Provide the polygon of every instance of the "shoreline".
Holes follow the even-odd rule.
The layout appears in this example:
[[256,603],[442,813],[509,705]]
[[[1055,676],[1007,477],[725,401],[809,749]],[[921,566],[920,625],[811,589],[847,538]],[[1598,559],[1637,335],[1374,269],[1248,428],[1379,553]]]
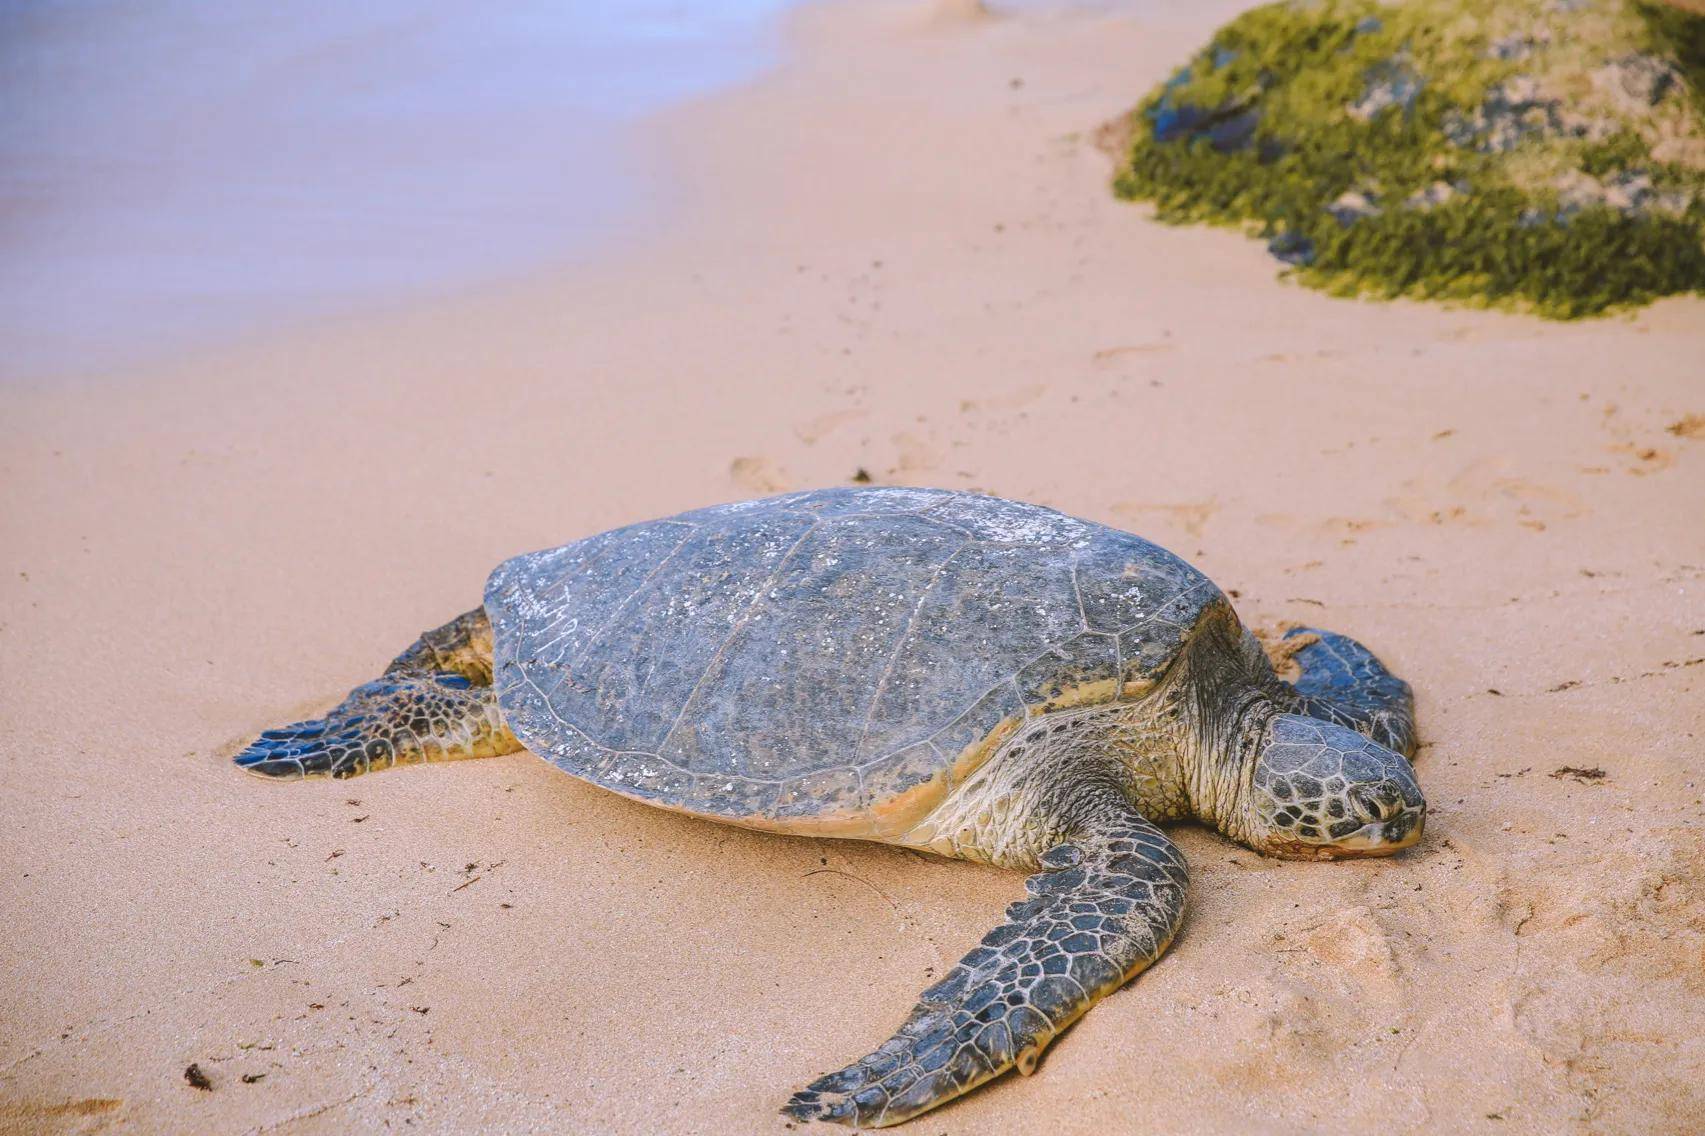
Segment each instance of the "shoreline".
[[[900,1131],[1018,1134],[1043,1115],[1064,1132],[1394,1130],[1617,1133],[1681,1128],[1704,1107],[1705,822],[1695,750],[1705,731],[1705,532],[1705,440],[1674,429],[1705,410],[1691,364],[1705,350],[1705,301],[1669,299],[1625,317],[1562,325],[1494,312],[1338,300],[1277,281],[1265,250],[1233,231],[1161,226],[1114,198],[1095,128],[1131,105],[1237,7],[944,20],[932,5],[830,3],[789,17],[790,48],[772,74],[647,122],[642,144],[673,171],[680,204],[639,244],[596,263],[112,377],[17,388],[6,423],[0,640],[8,671],[0,908],[14,929],[0,951],[0,1126],[59,1132],[207,1129],[678,1132],[787,1132],[776,1111],[794,1089],[870,1048],[1023,890],[1019,876],[865,844],[783,838],[698,822],[598,792],[525,754],[278,787],[233,772],[228,757],[259,729],[324,709],[425,629],[467,609],[500,559],[647,517],[850,478],[998,492],[1136,531],[1193,561],[1261,628],[1292,619],[1354,635],[1416,687],[1422,744],[1416,768],[1433,807],[1423,844],[1395,859],[1323,865],[1268,862],[1192,826],[1174,830],[1192,868],[1193,906],[1168,956],[1070,1030],[1031,1078],[1009,1077]],[[210,1093],[183,1083],[192,1061],[213,1080]]]
[[595,258],[603,242],[647,222],[656,188],[637,176],[629,151],[644,118],[763,73],[774,61],[784,0],[751,0],[674,13],[663,26],[644,12],[582,6],[547,12],[509,11],[481,19],[384,0],[356,12],[330,9],[283,18],[260,4],[239,0],[211,22],[177,10],[157,13],[140,37],[121,12],[90,20],[55,2],[8,21],[14,66],[0,84],[25,110],[0,142],[0,160],[13,170],[4,195],[10,225],[0,244],[0,335],[12,348],[0,365],[0,384],[80,373],[122,375],[207,351],[318,334],[318,325],[356,322]]

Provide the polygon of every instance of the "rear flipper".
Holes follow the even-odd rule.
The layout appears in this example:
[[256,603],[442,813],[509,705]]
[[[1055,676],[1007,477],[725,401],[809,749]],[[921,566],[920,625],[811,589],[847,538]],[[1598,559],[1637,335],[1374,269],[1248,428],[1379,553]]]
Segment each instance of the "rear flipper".
[[1300,696],[1298,712],[1350,728],[1378,743],[1407,756],[1413,755],[1415,740],[1413,701],[1410,685],[1390,673],[1368,649],[1346,636],[1315,628],[1293,628],[1285,634],[1286,641],[1309,635],[1316,639],[1290,656],[1302,667],[1302,676],[1292,684]]
[[324,776],[345,778],[394,765],[490,756],[516,751],[521,745],[503,723],[491,681],[490,629],[481,609],[426,635],[394,662],[383,677],[357,687],[325,717],[266,732],[234,759],[237,765],[252,773],[284,779]]
[[900,1029],[872,1053],[794,1094],[782,1111],[791,1118],[874,1127],[897,1124],[959,1096],[1013,1068],[1029,1075],[1045,1047],[1092,1006],[1156,960],[1167,948],[1182,920],[1187,884],[1184,859],[1172,842],[1117,794],[1092,790],[1071,803],[1083,817],[1084,832],[1040,857],[1041,872],[1025,882],[1030,898],[1008,907],[1005,920],[922,997]]

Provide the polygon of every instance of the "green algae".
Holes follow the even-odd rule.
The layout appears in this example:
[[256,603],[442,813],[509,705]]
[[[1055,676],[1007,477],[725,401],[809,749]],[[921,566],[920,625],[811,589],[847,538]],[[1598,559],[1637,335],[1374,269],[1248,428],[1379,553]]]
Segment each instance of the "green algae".
[[1527,309],[1552,318],[1587,317],[1672,294],[1705,290],[1705,142],[1698,77],[1705,57],[1705,19],[1659,5],[1614,0],[1472,4],[1456,0],[1320,0],[1257,7],[1234,20],[1133,112],[1131,149],[1114,185],[1120,197],[1153,202],[1162,221],[1240,225],[1268,239],[1301,281],[1337,295],[1402,296]]

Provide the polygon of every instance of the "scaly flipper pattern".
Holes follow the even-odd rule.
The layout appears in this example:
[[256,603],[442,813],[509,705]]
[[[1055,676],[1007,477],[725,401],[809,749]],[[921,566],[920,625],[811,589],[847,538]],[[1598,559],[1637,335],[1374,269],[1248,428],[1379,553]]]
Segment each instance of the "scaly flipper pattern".
[[425,635],[393,662],[382,678],[358,686],[326,716],[265,732],[233,760],[250,773],[281,779],[327,776],[345,778],[395,765],[490,756],[516,751],[521,746],[503,722],[491,680],[491,627],[481,608]]
[[1413,753],[1415,742],[1413,699],[1409,684],[1390,673],[1368,649],[1349,637],[1320,629],[1299,627],[1286,632],[1286,640],[1308,635],[1317,639],[1290,656],[1302,667],[1302,676],[1292,684],[1301,696],[1298,712],[1347,727],[1407,757]]
[[1029,898],[1009,906],[1005,922],[989,933],[943,980],[927,990],[898,1033],[869,1055],[796,1093],[782,1111],[793,1118],[878,1127],[899,1123],[957,1097],[1015,1067],[1028,1075],[1046,1046],[1095,1003],[1152,963],[1167,948],[1181,921],[1188,887],[1183,855],[1164,834],[1122,800],[1111,795],[1099,804],[1089,828],[1041,857],[1041,872],[1026,880]]

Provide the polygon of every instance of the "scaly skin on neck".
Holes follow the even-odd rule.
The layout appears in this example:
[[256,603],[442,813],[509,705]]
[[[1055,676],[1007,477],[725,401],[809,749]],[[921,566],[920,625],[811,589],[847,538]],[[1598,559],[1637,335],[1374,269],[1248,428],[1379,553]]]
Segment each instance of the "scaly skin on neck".
[[1259,847],[1249,803],[1252,774],[1268,721],[1284,709],[1283,690],[1258,643],[1248,637],[1227,606],[1221,619],[1209,617],[1166,675],[1140,699],[1074,711],[1059,711],[1027,723],[935,810],[897,842],[949,856],[1030,871],[1049,849],[1075,835],[1086,785],[1107,782],[1153,823],[1195,819],[1248,846]]
[[1056,713],[1028,722],[924,820],[895,842],[954,858],[974,860],[1022,870],[1033,870],[1043,854],[1093,825],[1095,802],[1110,799],[1096,788],[1111,788],[1117,800],[1130,803],[1153,822],[1183,819],[1192,815],[1183,756],[1173,723],[1157,698]]
[[1282,709],[1258,689],[1248,688],[1228,698],[1229,708],[1215,710],[1230,724],[1220,729],[1199,729],[1195,736],[1196,753],[1184,764],[1188,770],[1190,799],[1198,821],[1247,846],[1256,846],[1249,803],[1252,776],[1268,721]]

